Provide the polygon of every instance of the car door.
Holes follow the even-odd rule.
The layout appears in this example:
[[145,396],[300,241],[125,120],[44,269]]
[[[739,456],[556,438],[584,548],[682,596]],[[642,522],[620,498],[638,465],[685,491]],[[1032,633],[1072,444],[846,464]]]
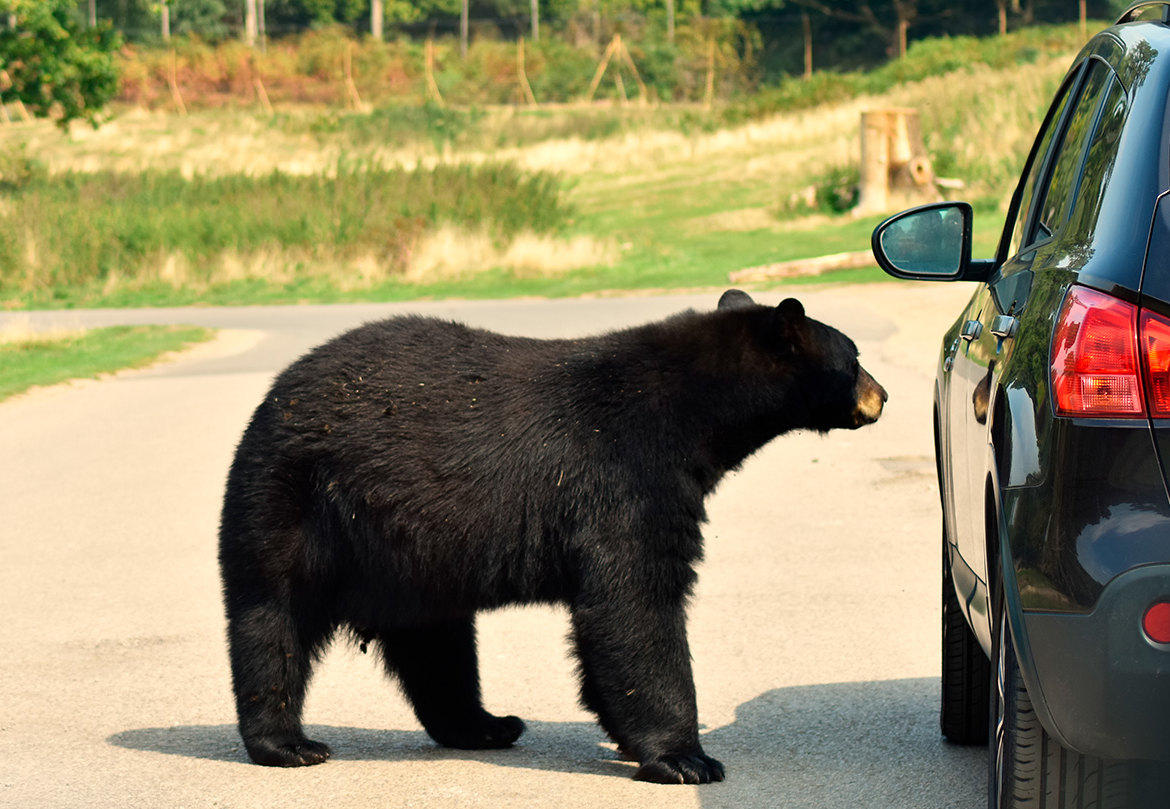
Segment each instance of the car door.
[[1044,271],[1051,252],[1045,249],[1068,218],[1084,169],[1085,155],[1106,92],[1115,80],[1107,64],[1091,58],[1069,77],[1053,104],[1045,124],[1038,137],[1008,219],[998,257],[999,267],[977,292],[963,315],[951,358],[947,408],[952,442],[953,495],[956,509],[952,573],[958,595],[981,642],[990,648],[988,517],[987,482],[1004,447],[993,447],[991,410],[1005,370],[1009,367],[1021,328],[1045,330],[1029,337],[1048,343],[1047,318],[1025,318],[1036,273]]

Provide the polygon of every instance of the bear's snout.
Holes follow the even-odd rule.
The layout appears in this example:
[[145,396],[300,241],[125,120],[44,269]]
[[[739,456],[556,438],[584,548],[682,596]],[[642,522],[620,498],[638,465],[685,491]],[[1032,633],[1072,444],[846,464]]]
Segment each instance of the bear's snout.
[[856,404],[853,412],[854,428],[858,428],[876,422],[881,415],[884,404],[888,398],[887,392],[865,369],[861,367],[855,390],[855,398]]

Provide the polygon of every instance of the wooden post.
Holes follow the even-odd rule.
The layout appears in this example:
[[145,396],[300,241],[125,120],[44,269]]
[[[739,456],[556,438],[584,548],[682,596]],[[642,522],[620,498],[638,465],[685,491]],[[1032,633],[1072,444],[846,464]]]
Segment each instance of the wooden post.
[[187,114],[187,110],[179,89],[177,78],[177,56],[176,51],[172,49],[170,55],[169,85],[171,90],[172,98],[175,103],[179,113],[185,117]]
[[268,116],[272,116],[274,112],[261,77],[260,72],[257,68],[254,55],[249,62],[253,78],[253,85],[257,94],[258,99]]
[[709,109],[712,104],[714,92],[715,60],[715,40],[713,35],[708,42],[707,67],[707,72],[704,97],[704,106]]
[[617,40],[622,60],[630,70],[639,89],[639,101],[643,104],[647,103],[648,99],[648,91],[636,67],[628,50],[625,46],[619,35],[614,35]]
[[425,44],[425,71],[426,93],[427,99],[443,107],[444,102],[434,77],[434,46],[432,38],[428,37]]
[[591,82],[590,87],[584,99],[586,103],[591,102],[600,82],[612,60],[616,57],[619,65],[614,74],[614,79],[622,99],[622,104],[628,100],[620,70],[620,64],[624,63],[629,69],[639,89],[639,100],[644,105],[648,99],[648,91],[628,51],[625,47],[620,34],[615,34],[605,51]]
[[169,4],[168,0],[163,0],[160,7],[161,29],[161,35],[164,42],[169,42],[171,35],[170,23]]
[[521,37],[518,42],[517,66],[521,97],[523,103],[532,104],[536,103],[534,95],[526,75],[525,60],[525,50],[524,39]]
[[940,200],[932,169],[923,141],[918,113],[911,109],[879,109],[864,111],[861,116],[861,160],[859,202],[853,213],[860,214],[878,213],[898,208]]
[[345,80],[347,93],[347,103],[355,109],[360,110],[364,107],[352,74],[352,56],[353,42],[347,42],[344,59]]
[[586,102],[591,102],[603,76],[616,49],[617,45],[621,40],[616,36],[607,47],[596,71],[593,77],[585,98]]

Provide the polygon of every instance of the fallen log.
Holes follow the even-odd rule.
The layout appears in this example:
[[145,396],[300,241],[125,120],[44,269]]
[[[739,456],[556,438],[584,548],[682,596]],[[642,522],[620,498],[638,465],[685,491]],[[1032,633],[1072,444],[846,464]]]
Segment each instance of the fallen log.
[[734,283],[764,281],[776,279],[820,274],[824,272],[841,269],[850,269],[876,265],[872,251],[859,251],[833,254],[817,257],[792,260],[738,270],[729,273],[729,280]]

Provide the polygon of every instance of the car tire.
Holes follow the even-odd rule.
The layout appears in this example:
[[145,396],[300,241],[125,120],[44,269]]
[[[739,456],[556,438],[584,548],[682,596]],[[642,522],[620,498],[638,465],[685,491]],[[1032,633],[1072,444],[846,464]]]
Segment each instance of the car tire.
[[988,742],[990,662],[970,627],[958,601],[950,571],[944,522],[942,566],[942,660],[940,726],[943,736],[950,742],[963,745],[984,744]]
[[1039,720],[1022,678],[1002,599],[997,597],[995,611],[990,708],[988,809],[1130,809],[1159,805],[1150,800],[1149,785],[1141,783],[1144,765],[1134,762],[1108,760],[1084,755],[1066,747],[1049,735]]

